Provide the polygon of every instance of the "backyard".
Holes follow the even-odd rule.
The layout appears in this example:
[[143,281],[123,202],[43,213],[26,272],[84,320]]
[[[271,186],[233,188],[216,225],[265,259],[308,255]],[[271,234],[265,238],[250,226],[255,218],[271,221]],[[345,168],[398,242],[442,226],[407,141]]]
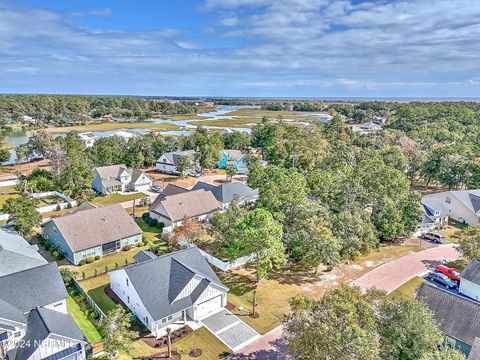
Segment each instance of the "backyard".
[[70,295],[67,299],[67,304],[68,312],[72,317],[80,328],[87,339],[90,343],[94,344],[102,340],[101,335],[89,319],[85,312],[84,312]]
[[114,193],[109,195],[103,196],[98,196],[93,199],[92,203],[98,205],[108,205],[120,203],[128,201],[131,201],[135,199],[139,199],[144,198],[150,196],[146,194],[141,192],[137,192],[139,193],[126,194]]
[[14,198],[16,198],[20,196],[20,193],[16,190],[14,186],[3,186],[5,187],[0,187],[0,209],[2,208],[7,199]]

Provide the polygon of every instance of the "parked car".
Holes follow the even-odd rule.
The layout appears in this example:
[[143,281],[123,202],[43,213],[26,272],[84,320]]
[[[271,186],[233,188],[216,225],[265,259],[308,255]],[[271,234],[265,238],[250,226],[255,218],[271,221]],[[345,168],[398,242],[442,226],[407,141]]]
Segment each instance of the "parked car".
[[451,268],[447,266],[443,265],[439,265],[435,267],[435,271],[439,273],[441,273],[445,275],[451,279],[458,282],[460,281],[460,278],[458,272],[456,268]]
[[448,288],[454,289],[457,287],[457,283],[445,275],[441,273],[436,272],[433,272],[429,273],[428,278]]
[[162,188],[160,186],[154,185],[150,187],[150,191],[157,193],[161,193],[162,192]]
[[445,241],[445,236],[442,235],[434,232],[428,232],[422,235],[422,236],[424,239],[432,241],[438,243],[444,243]]

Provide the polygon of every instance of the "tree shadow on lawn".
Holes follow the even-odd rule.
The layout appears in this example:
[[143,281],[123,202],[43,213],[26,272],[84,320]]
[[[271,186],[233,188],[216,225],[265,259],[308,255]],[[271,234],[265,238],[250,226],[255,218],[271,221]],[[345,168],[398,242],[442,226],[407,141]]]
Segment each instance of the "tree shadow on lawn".
[[223,284],[227,286],[232,294],[240,296],[252,291],[255,287],[255,278],[248,274],[243,274],[232,272],[220,274]]
[[273,271],[268,275],[268,279],[274,280],[281,284],[288,285],[295,285],[312,284],[322,280],[322,276],[325,272],[319,271],[316,275],[313,270],[299,264],[294,264],[292,265],[288,265],[283,268],[279,270]]

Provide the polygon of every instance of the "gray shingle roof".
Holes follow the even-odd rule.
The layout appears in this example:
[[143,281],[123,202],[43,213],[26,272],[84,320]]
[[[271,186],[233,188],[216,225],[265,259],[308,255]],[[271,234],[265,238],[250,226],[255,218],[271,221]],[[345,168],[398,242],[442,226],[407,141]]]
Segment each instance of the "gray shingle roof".
[[26,324],[27,322],[23,312],[12,305],[5,301],[0,298],[0,318],[6,319],[20,323]]
[[469,263],[460,275],[460,277],[476,284],[480,285],[480,260],[476,258],[473,258]]
[[157,255],[149,251],[147,251],[143,250],[139,252],[133,257],[136,263],[139,263],[157,258]]
[[230,203],[237,197],[242,200],[254,199],[258,197],[258,191],[254,190],[248,186],[240,182],[224,183],[216,186],[214,185],[202,182],[197,182],[191,191],[202,189],[212,192],[217,200],[223,203]]
[[183,151],[178,151],[168,152],[163,154],[162,157],[165,156],[168,160],[169,162],[175,166],[177,166],[179,158],[182,156],[188,155],[192,156],[192,157],[196,155],[196,151],[194,150],[187,150]]
[[155,212],[161,204],[164,208],[172,222],[180,221],[185,217],[189,218],[211,213],[221,208],[220,205],[213,194],[211,192],[201,189],[194,191],[190,191],[162,198],[159,202],[155,201],[150,208],[151,211]]
[[162,195],[169,196],[187,192],[190,190],[171,184],[169,184],[163,189],[162,194]]
[[37,245],[31,245],[24,239],[20,235],[12,234],[0,228],[0,276],[4,276],[16,272],[47,264],[47,261],[39,254]]
[[[188,249],[179,251],[161,256],[156,259],[129,266],[125,270],[130,279],[131,283],[134,287],[147,310],[154,319],[158,320],[191,306],[201,294],[206,287],[210,284],[221,288],[227,290],[210,267],[208,263],[203,257],[198,249],[193,247]],[[186,285],[195,275],[199,276],[203,279],[191,295],[175,301],[173,301]]]
[[87,249],[117,240],[143,233],[141,229],[127,212],[118,204],[95,208],[74,213],[70,215],[51,219],[62,235],[72,251],[76,252],[82,250]]
[[28,312],[39,306],[43,306],[57,302],[66,299],[68,295],[61,277],[58,267],[56,263],[52,263],[30,269],[0,277],[0,299],[8,303],[24,313]]
[[[448,209],[442,205],[440,201],[438,199],[429,197],[423,197],[422,199],[422,203],[423,209],[428,218],[429,218],[433,220],[439,218],[444,218],[449,215]],[[439,215],[435,215],[435,211],[439,211]]]
[[26,333],[22,340],[23,346],[19,346],[14,358],[16,360],[24,360],[29,358],[44,340],[48,338],[51,334],[58,335],[74,340],[70,346],[72,346],[79,341],[84,341],[84,336],[70,315],[43,308],[39,308],[30,312],[28,319],[28,325]]
[[480,304],[466,298],[454,294],[426,283],[420,285],[417,295],[417,299],[425,302],[432,312],[439,325],[439,329],[445,334],[461,341],[469,345],[472,345],[476,337],[480,337]]

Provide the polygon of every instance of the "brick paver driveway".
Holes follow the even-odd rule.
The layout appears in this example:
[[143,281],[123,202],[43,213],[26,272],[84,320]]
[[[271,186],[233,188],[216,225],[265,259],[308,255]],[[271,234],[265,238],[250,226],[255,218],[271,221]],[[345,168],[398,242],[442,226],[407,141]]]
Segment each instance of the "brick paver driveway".
[[227,310],[224,309],[207,317],[200,321],[206,328],[214,334],[217,338],[234,351],[261,337],[256,331],[242,321],[237,317]]
[[416,276],[424,274],[445,260],[448,261],[459,259],[460,255],[453,244],[448,244],[410,254],[397,259],[393,260],[374,269],[351,283],[364,289],[375,288],[387,291],[389,293],[393,291],[409,280]]

